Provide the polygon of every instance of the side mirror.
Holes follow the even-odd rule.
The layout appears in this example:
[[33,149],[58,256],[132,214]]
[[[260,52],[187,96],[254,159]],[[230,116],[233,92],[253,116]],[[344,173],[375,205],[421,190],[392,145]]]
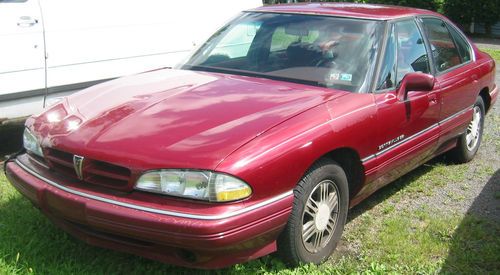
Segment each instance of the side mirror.
[[407,99],[408,93],[410,91],[431,91],[434,87],[435,80],[434,76],[427,74],[416,72],[412,72],[414,73],[409,73],[404,76],[397,91],[397,96],[399,100],[403,101]]

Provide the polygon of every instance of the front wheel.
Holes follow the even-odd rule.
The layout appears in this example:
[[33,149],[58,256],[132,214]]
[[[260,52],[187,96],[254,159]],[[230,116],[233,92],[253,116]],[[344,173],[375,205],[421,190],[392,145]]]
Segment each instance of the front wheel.
[[289,220],[284,230],[278,239],[278,253],[288,263],[295,266],[301,263],[313,263],[318,264],[326,260],[335,249],[343,231],[348,211],[348,182],[344,171],[336,162],[329,160],[321,160],[312,167],[297,185],[294,191],[294,202]]
[[484,103],[482,97],[478,96],[475,103],[473,107],[473,113],[472,118],[466,130],[459,138],[457,143],[457,147],[451,151],[451,156],[454,161],[459,163],[463,163],[468,162],[473,159],[479,148],[481,142],[483,131],[485,111]]

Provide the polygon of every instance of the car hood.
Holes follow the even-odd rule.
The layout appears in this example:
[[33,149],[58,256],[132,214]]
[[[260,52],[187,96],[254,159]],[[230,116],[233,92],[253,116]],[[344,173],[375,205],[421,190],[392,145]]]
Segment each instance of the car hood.
[[41,143],[46,147],[55,147],[61,150],[137,169],[180,168],[215,169],[218,163],[233,151],[267,130],[289,118],[346,92],[266,79],[213,73],[164,69],[121,78],[95,86],[70,96],[37,117],[28,120],[27,125],[41,137]]

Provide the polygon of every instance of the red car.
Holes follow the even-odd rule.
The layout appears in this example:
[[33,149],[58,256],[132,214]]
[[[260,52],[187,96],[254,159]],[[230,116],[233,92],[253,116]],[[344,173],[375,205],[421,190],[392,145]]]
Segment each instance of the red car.
[[217,268],[253,259],[276,251],[290,264],[323,262],[333,252],[341,236],[349,209],[380,188],[439,154],[447,152],[459,162],[467,162],[474,157],[480,144],[485,114],[497,99],[498,89],[494,83],[495,63],[488,55],[478,50],[455,25],[441,15],[429,11],[391,6],[347,4],[303,4],[268,6],[245,12],[217,32],[184,63],[175,69],[162,69],[113,80],[72,95],[43,113],[27,119],[24,137],[25,153],[18,154],[7,162],[5,171],[10,182],[58,226],[90,244],[115,249],[174,264],[202,268]]

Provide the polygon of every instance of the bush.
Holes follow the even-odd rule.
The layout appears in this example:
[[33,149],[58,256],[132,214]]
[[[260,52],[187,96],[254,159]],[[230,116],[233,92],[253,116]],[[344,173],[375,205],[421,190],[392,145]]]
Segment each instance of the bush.
[[[317,0],[311,2],[348,2],[367,3],[380,4],[393,5],[413,7],[431,10],[437,11],[441,5],[442,0]],[[263,0],[264,4],[272,4],[292,2],[310,2],[307,0],[288,1],[286,0]]]
[[381,4],[394,5],[412,7],[425,9],[429,10],[438,11],[438,10],[440,6],[440,1],[434,0],[368,0],[364,2]]
[[[491,34],[491,26],[500,20],[500,0],[349,0],[345,1],[339,0],[321,0],[312,2],[347,2],[370,3],[393,5],[413,7],[431,10],[443,13],[452,20],[459,25],[463,27],[469,25],[472,21],[484,24],[488,34]],[[271,4],[289,2],[310,2],[306,0],[293,0],[289,1],[285,0],[264,0],[264,4]]]
[[443,10],[444,14],[454,21],[462,25],[468,25],[472,22],[483,23],[485,26],[487,34],[491,34],[491,26],[500,20],[500,0],[446,0],[443,6]]

